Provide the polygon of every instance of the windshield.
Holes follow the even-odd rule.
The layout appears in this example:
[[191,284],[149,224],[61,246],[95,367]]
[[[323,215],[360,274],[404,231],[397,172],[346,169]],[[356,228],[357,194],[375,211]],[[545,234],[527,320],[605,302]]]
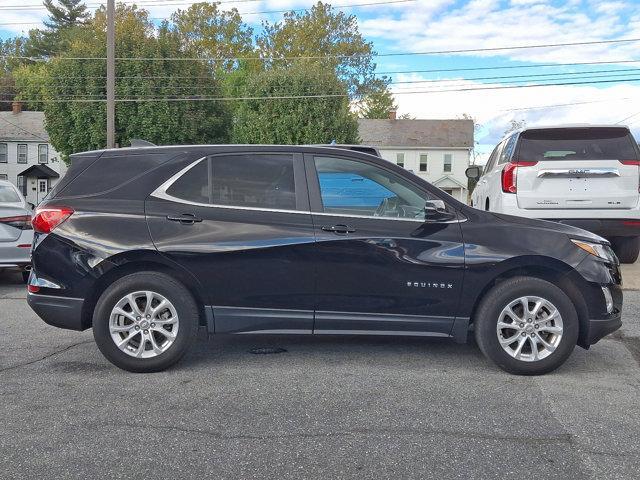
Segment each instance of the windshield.
[[544,129],[525,131],[520,137],[517,150],[517,161],[585,160],[635,160],[639,158],[633,143],[633,138],[627,129],[623,128],[561,128],[557,129]]
[[0,202],[9,202],[13,203],[22,201],[16,192],[12,187],[5,185],[0,185]]

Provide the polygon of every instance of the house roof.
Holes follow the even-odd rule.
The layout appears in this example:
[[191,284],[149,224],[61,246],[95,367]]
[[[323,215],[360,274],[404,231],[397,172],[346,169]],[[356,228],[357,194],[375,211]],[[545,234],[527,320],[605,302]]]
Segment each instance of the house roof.
[[10,111],[2,111],[0,114],[0,141],[18,141],[49,142],[49,137],[45,129],[45,120],[43,112],[31,111],[25,111],[15,114]]
[[468,187],[453,177],[448,175],[446,175],[431,183],[434,185],[439,187],[450,186],[454,187],[459,187],[465,189],[469,188]]
[[46,165],[39,164],[29,167],[17,175],[20,176],[28,176],[42,178],[59,178],[59,174],[55,171]]
[[395,120],[385,119],[358,119],[359,135],[363,144],[375,146],[400,146],[442,148],[473,148],[474,142],[474,124],[472,120],[463,119],[443,120],[419,120],[399,119]]

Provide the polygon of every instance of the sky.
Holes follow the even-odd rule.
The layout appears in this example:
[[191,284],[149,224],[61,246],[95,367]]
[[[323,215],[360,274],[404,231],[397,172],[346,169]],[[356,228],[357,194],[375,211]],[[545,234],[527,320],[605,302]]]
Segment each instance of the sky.
[[[459,118],[470,116],[477,122],[476,147],[477,162],[482,164],[513,121],[524,122],[529,126],[564,123],[627,124],[640,140],[640,0],[573,0],[561,1],[537,0],[392,0],[334,0],[331,5],[357,17],[360,30],[379,55],[376,59],[378,73],[390,73],[399,114],[407,114],[415,118]],[[10,37],[36,27],[47,15],[38,0],[0,0],[0,7],[21,5],[14,10],[0,9],[0,37]],[[262,21],[278,21],[283,13],[255,13],[306,8],[313,4],[313,0],[222,0],[222,7],[238,8],[246,22],[259,32]],[[175,9],[187,7],[192,2],[177,0],[138,0],[138,4],[149,10],[152,17],[167,18]],[[639,41],[553,47],[450,53],[432,53],[445,51],[605,41],[635,38]],[[569,82],[581,84],[517,88],[525,85]],[[95,7],[100,0],[87,0],[87,5]],[[604,83],[593,83],[596,78]],[[574,65],[587,62],[591,65]]]

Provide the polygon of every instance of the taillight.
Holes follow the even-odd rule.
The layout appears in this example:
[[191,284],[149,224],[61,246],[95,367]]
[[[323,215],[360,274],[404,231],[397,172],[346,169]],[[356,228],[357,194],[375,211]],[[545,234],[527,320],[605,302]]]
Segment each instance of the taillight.
[[638,190],[640,193],[640,160],[619,160],[622,164],[627,165],[634,166],[638,166],[639,168],[639,177]]
[[24,215],[22,216],[0,217],[0,223],[6,224],[21,230],[31,230],[31,215]]
[[68,207],[47,207],[45,208],[37,208],[34,213],[32,224],[35,231],[41,233],[49,233],[53,230],[73,214],[74,210]]
[[518,167],[524,167],[533,166],[538,163],[534,161],[516,161],[518,162],[507,163],[503,169],[501,177],[502,185],[502,191],[505,193],[517,193],[517,171]]

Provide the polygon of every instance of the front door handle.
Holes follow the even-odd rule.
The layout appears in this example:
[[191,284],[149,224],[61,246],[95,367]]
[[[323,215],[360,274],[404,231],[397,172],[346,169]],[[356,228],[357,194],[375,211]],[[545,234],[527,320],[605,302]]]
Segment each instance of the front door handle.
[[179,222],[182,224],[193,224],[197,222],[202,222],[202,219],[197,217],[194,214],[187,213],[179,215],[168,215],[166,220]]
[[340,234],[352,233],[356,231],[356,229],[352,227],[345,225],[340,224],[340,225],[327,226],[323,226],[322,229],[324,231]]

